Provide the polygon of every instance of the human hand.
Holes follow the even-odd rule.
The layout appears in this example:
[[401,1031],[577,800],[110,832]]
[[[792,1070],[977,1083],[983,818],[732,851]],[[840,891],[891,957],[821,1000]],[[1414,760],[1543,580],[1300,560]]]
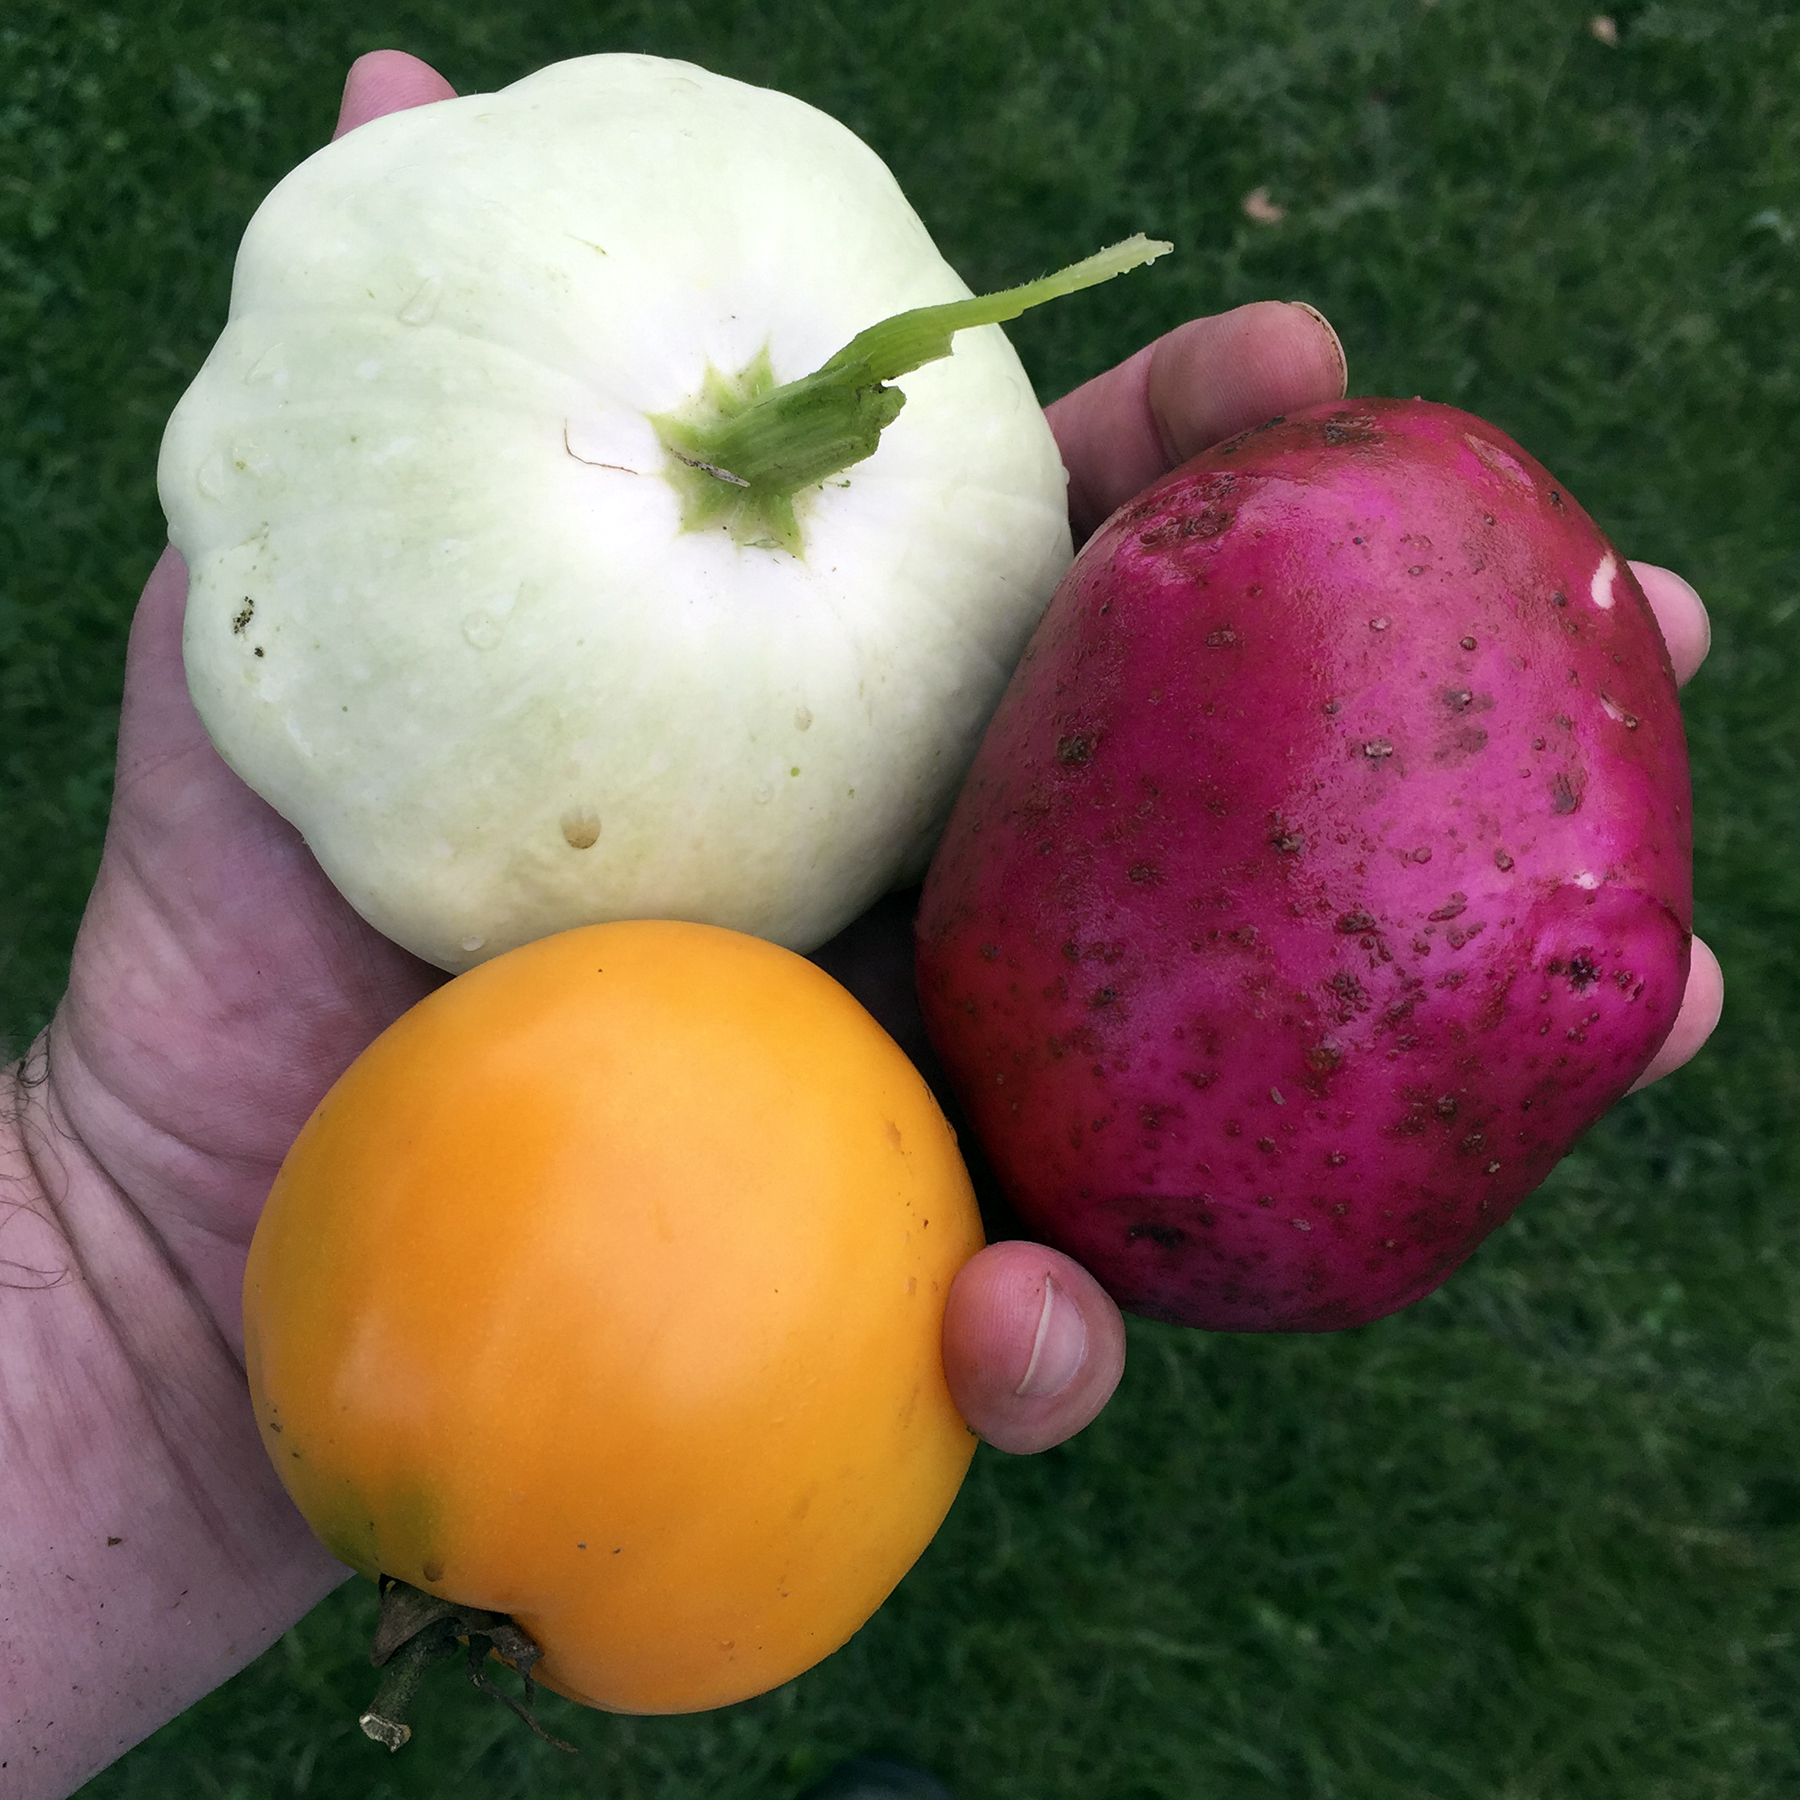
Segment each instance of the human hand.
[[[151,574],[130,633],[112,818],[62,1006],[0,1105],[0,1224],[6,1229],[6,1405],[0,1406],[0,1502],[12,1636],[40,1649],[0,1675],[13,1735],[31,1751],[28,1795],[62,1794],[247,1662],[345,1576],[287,1500],[254,1428],[244,1382],[240,1294],[245,1255],[271,1181],[298,1130],[331,1083],[375,1035],[444,978],[373,931],[340,899],[295,831],[225,768],[189,703],[181,656],[186,570],[171,550]],[[1040,1337],[1037,1370],[1069,1372],[1066,1332],[1040,1331],[1042,1269],[1037,1310],[1018,1313],[1015,1292],[991,1281],[958,1295],[957,1316],[971,1322],[947,1352],[964,1385],[980,1385],[979,1355],[1018,1361],[1015,1389]],[[362,59],[347,82],[339,133],[383,112],[449,97],[449,84],[414,59],[389,52]],[[1119,1355],[1089,1357],[1053,1405],[1066,1405],[1119,1365]],[[984,1408],[995,1429],[1041,1403],[1030,1391]],[[183,1624],[178,1657],[157,1654],[172,1621]]]
[[[444,979],[373,931],[340,899],[295,831],[225,768],[189,703],[180,649],[187,574],[171,550],[150,575],[130,633],[112,818],[61,1007],[0,1104],[0,1225],[5,1227],[5,1405],[0,1405],[0,1506],[13,1638],[39,1648],[0,1674],[12,1734],[32,1755],[25,1795],[62,1794],[235,1671],[345,1577],[284,1494],[255,1430],[245,1391],[240,1296],[245,1254],[270,1184],[296,1133],[331,1083],[377,1033]],[[979,1385],[978,1355],[996,1354],[1016,1387],[1038,1341],[1037,1370],[1069,1374],[1066,1332],[1038,1330],[1043,1283],[1038,1269],[1039,1307],[1025,1316],[1004,1284],[979,1284],[958,1296],[957,1316],[971,1322],[947,1352],[964,1385]],[[413,58],[384,52],[359,61],[347,83],[339,133],[387,111],[448,97],[449,85]],[[1066,1405],[1121,1362],[1090,1356],[1053,1404]],[[1040,1404],[1031,1391],[985,1407],[996,1424]],[[157,1653],[172,1621],[182,1624],[179,1656]]]

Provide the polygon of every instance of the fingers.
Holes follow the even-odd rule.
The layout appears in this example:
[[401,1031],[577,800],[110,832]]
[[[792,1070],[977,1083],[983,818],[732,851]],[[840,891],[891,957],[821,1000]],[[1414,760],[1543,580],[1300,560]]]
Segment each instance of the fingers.
[[1678,686],[1686,684],[1698,670],[1710,649],[1711,632],[1709,615],[1697,592],[1682,577],[1661,566],[1634,561],[1630,566],[1642,586],[1667,643]]
[[1078,545],[1114,510],[1172,468],[1214,443],[1280,413],[1339,398],[1346,392],[1347,366],[1342,345],[1323,315],[1304,304],[1267,301],[1186,323],[1052,405],[1047,414],[1068,471],[1071,525]]
[[189,754],[211,750],[189,697],[182,665],[181,638],[187,593],[188,571],[179,553],[171,544],[163,549],[147,580],[130,626],[119,738],[116,785],[121,794],[131,794],[141,781]]
[[348,73],[333,140],[380,116],[455,97],[455,91],[448,81],[420,59],[397,50],[377,50],[358,57]]
[[1125,1367],[1125,1334],[1119,1309],[1089,1273],[1064,1254],[1033,1242],[1011,1241],[988,1246],[963,1268],[952,1287],[944,1323],[944,1359],[952,1396],[966,1422],[987,1442],[1009,1453],[1033,1453],[1066,1440],[1093,1421],[1113,1393]]
[[1721,966],[1709,946],[1696,936],[1691,942],[1691,962],[1688,982],[1674,1028],[1652,1061],[1630,1090],[1635,1092],[1659,1080],[1686,1064],[1706,1042],[1721,1018],[1724,995],[1724,982]]
[[[1699,669],[1710,649],[1711,629],[1707,610],[1693,587],[1676,573],[1657,565],[1635,562],[1630,565],[1642,586],[1666,642],[1678,685],[1685,685]],[[1690,974],[1676,1024],[1648,1068],[1633,1086],[1634,1092],[1663,1078],[1689,1061],[1707,1041],[1722,1014],[1724,986],[1721,967],[1710,947],[1697,937],[1692,942]]]

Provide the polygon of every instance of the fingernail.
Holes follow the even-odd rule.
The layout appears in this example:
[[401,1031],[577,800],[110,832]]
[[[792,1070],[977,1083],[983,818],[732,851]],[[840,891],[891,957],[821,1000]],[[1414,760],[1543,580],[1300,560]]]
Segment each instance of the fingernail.
[[1709,610],[1698,592],[1691,583],[1674,571],[1666,571],[1686,592],[1690,597],[1703,629],[1702,652],[1702,661],[1710,651],[1712,640],[1712,629]]
[[1060,1293],[1051,1277],[1046,1274],[1042,1307],[1029,1363],[1015,1392],[1018,1397],[1044,1397],[1059,1394],[1071,1383],[1083,1365],[1087,1351],[1087,1328],[1082,1314],[1067,1295]]
[[1286,302],[1307,313],[1325,333],[1330,341],[1337,365],[1339,394],[1340,399],[1347,391],[1348,381],[1347,357],[1342,342],[1332,325],[1322,312],[1308,303],[1301,301]]

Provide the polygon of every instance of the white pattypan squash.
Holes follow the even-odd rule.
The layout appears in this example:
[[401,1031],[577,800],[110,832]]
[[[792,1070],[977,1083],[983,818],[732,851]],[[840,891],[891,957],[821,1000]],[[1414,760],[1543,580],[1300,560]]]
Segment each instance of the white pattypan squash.
[[1063,467],[1029,383],[997,324],[964,330],[897,391],[866,379],[856,397],[887,402],[850,466],[764,459],[813,479],[794,491],[714,462],[706,444],[757,394],[812,373],[878,320],[968,296],[879,159],[847,129],[796,99],[646,56],[602,55],[562,63],[504,89],[383,117],[322,150],[278,184],[244,234],[225,331],[168,424],[158,475],[171,535],[192,576],[184,649],[194,704],[228,764],[296,826],[338,888],[368,921],[421,957],[452,971],[578,923],[648,915],[722,924],[808,951],[922,868],[1003,684],[1070,557]]

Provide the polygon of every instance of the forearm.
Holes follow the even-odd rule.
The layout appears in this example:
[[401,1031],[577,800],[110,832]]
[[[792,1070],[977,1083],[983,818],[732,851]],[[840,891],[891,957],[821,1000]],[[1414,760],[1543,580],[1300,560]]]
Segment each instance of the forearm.
[[345,1574],[314,1542],[278,1484],[253,1426],[242,1370],[210,1314],[129,1200],[105,1176],[61,1111],[39,1047],[0,1087],[0,1795],[21,1800],[64,1795],[255,1656]]

